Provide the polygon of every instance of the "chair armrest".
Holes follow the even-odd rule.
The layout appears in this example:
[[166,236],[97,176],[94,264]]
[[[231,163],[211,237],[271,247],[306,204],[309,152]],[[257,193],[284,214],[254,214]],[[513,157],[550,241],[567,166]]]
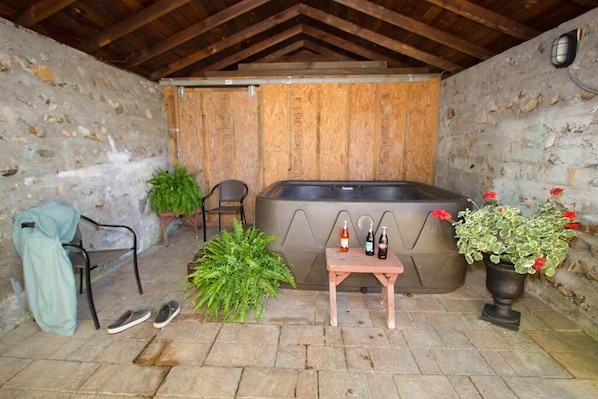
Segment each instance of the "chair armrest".
[[204,210],[206,201],[209,197],[213,195],[215,191],[218,187],[220,185],[216,185],[211,189],[210,193],[202,198],[201,207],[202,207],[202,211]]
[[133,246],[136,250],[137,248],[137,235],[133,228],[129,226],[125,225],[113,224],[103,224],[96,221],[86,216],[82,215],[81,214],[81,219],[95,226],[97,231],[100,228],[116,228],[125,229],[129,231],[132,235],[133,241]]

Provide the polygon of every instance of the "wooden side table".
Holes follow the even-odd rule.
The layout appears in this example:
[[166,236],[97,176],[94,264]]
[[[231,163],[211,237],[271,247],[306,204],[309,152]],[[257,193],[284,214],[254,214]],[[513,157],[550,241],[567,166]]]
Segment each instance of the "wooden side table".
[[379,259],[375,256],[367,256],[362,248],[349,248],[349,252],[340,252],[339,248],[326,248],[326,268],[329,274],[330,315],[332,327],[337,325],[336,286],[340,284],[352,273],[372,273],[381,283],[384,287],[381,294],[382,304],[386,303],[387,323],[389,329],[395,329],[395,316],[394,311],[395,307],[394,286],[399,274],[403,273],[404,268],[401,262],[395,254],[389,248],[386,260]]
[[166,248],[169,244],[166,228],[173,220],[179,217],[184,217],[184,222],[189,224],[191,226],[196,240],[198,239],[198,230],[199,216],[201,213],[201,209],[197,209],[192,215],[186,216],[172,212],[166,212],[159,214],[161,226],[163,240],[163,244]]

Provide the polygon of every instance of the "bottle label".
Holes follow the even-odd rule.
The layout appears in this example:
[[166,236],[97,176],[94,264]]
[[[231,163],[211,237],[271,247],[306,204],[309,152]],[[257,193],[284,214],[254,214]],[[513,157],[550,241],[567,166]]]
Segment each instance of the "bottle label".
[[366,242],[365,244],[365,248],[366,252],[373,252],[374,250],[374,246],[373,242]]
[[345,238],[342,238],[340,241],[340,246],[343,248],[348,248],[349,246],[349,239]]

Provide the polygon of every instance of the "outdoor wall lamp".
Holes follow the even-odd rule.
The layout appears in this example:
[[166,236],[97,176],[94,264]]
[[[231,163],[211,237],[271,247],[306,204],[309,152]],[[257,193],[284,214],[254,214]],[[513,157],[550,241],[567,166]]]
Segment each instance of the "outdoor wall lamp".
[[579,29],[578,29],[562,35],[553,41],[551,48],[551,53],[550,58],[551,62],[555,67],[560,68],[566,67],[572,64],[575,59],[578,41]]

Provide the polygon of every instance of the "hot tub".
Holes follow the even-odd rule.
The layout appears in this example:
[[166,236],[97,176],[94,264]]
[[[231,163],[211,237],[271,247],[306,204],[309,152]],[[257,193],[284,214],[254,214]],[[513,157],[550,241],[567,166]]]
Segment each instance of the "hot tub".
[[[454,215],[469,206],[466,197],[434,186],[415,182],[399,181],[312,181],[291,180],[275,182],[264,190],[256,197],[255,226],[269,235],[277,235],[276,239],[268,248],[280,253],[289,264],[299,289],[328,290],[328,279],[325,263],[325,247],[339,247],[339,234],[345,220],[349,222],[350,246],[363,248],[369,226],[372,222],[377,242],[383,226],[387,226],[390,249],[396,253],[405,267],[404,272],[397,280],[396,291],[404,293],[444,293],[453,291],[464,283],[467,265],[462,255],[458,254],[451,224],[432,217],[432,211],[437,208],[443,208]],[[380,291],[380,284],[373,275],[356,274],[350,276],[338,287],[341,291]]]

